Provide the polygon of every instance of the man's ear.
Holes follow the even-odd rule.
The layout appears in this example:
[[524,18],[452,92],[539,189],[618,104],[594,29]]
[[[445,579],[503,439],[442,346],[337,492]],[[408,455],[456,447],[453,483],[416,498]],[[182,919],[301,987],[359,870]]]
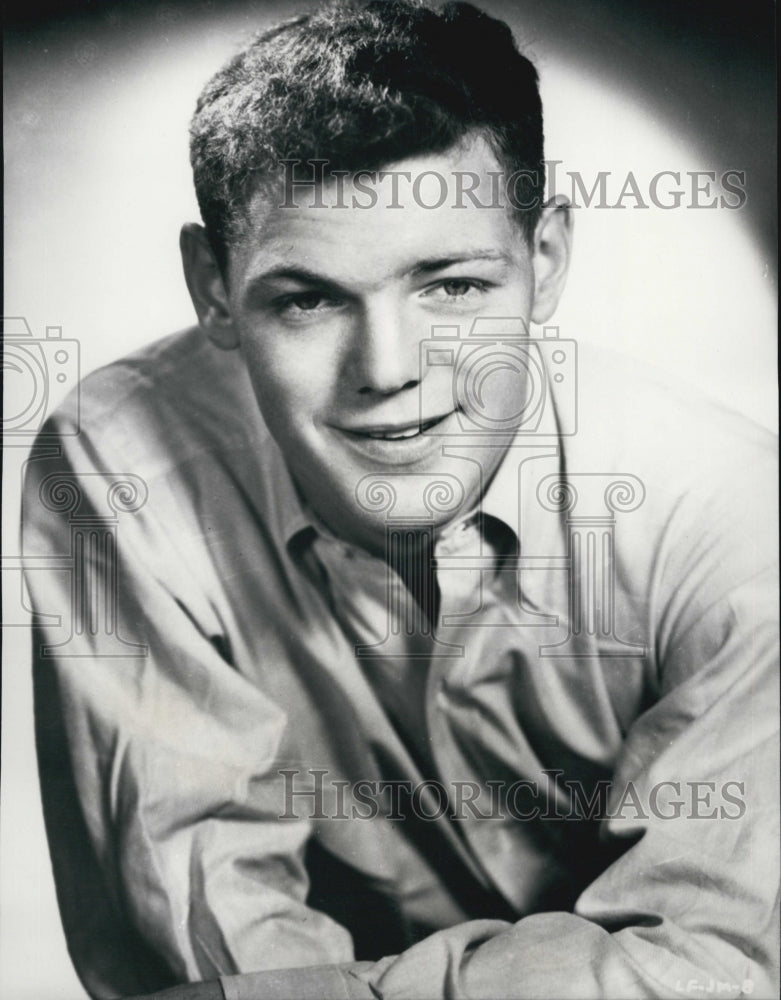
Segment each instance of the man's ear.
[[229,306],[224,280],[204,228],[196,223],[187,223],[182,228],[180,236],[180,247],[186,283],[201,327],[215,346],[223,350],[235,349],[239,342],[238,334],[234,327]]
[[532,321],[538,324],[546,322],[554,312],[564,288],[569,265],[573,222],[570,203],[560,195],[546,203],[535,231],[533,265],[535,280],[534,300],[531,317]]

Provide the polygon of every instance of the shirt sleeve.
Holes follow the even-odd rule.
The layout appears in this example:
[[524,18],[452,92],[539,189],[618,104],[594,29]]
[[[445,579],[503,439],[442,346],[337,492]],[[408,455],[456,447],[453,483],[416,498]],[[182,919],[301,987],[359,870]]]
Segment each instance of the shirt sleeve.
[[23,541],[27,580],[38,622],[34,643],[36,734],[45,818],[60,906],[72,959],[88,991],[95,997],[115,997],[251,969],[343,963],[354,958],[351,935],[328,917],[306,906],[308,883],[303,854],[310,831],[307,821],[278,820],[280,760],[285,760],[286,713],[228,662],[216,611],[198,584],[199,576],[141,496],[154,489],[161,504],[176,503],[175,491],[165,500],[165,478],[146,481],[106,465],[85,433],[52,438],[33,453],[26,476]]
[[[654,698],[629,729],[615,772],[602,838],[626,849],[579,897],[573,912],[536,913],[513,923],[496,920],[472,921],[438,932],[406,951],[373,964],[354,963],[348,932],[305,905],[307,882],[302,853],[310,831],[305,823],[278,821],[273,771],[279,767],[285,719],[279,707],[233,670],[213,640],[208,607],[197,606],[197,593],[176,581],[178,555],[150,514],[141,512],[122,522],[116,630],[122,639],[144,645],[145,656],[104,658],[88,631],[77,637],[78,655],[46,654],[46,643],[62,642],[63,629],[46,624],[36,648],[36,675],[52,682],[48,697],[63,725],[62,752],[37,705],[39,744],[61,763],[43,778],[44,803],[57,799],[57,774],[70,776],[106,907],[100,912],[125,921],[161,961],[172,982],[212,977],[217,972],[229,1000],[309,998],[547,998],[768,997],[776,995],[778,870],[777,609],[773,505],[760,503],[750,489],[712,498],[705,517],[696,500],[680,505],[659,545],[648,599],[658,665]],[[33,555],[28,576],[37,612],[62,614],[71,600],[67,572],[35,571],[35,556],[70,551],[69,522],[34,507],[48,474],[97,467],[84,441],[69,446],[70,461],[34,460],[28,478],[25,553]],[[139,988],[115,985],[123,956],[118,944],[101,969],[85,952],[74,956],[95,997]],[[84,897],[80,871],[52,851],[60,894]],[[81,483],[86,515],[99,509],[106,475]],[[83,906],[69,917],[74,925],[91,919]],[[94,557],[88,572],[99,577],[107,569]],[[252,968],[270,971],[231,976]]]
[[225,1000],[256,1000],[260,998],[285,996],[297,1000],[369,1000],[376,996],[367,981],[361,977],[361,973],[370,971],[374,965],[369,962],[358,962],[345,965],[318,966],[291,970],[285,969],[220,978]]
[[630,727],[614,774],[602,839],[627,848],[579,897],[572,913],[537,913],[512,924],[493,921],[470,922],[436,934],[362,976],[382,1000],[410,997],[604,998],[777,996],[779,851],[778,768],[778,584],[774,461],[737,470],[705,496],[702,490],[680,501],[658,539],[648,591],[649,626],[654,637],[657,668],[652,702]]
[[[353,977],[365,983],[365,998],[571,998],[581,1000],[706,996],[719,997],[778,996],[778,664],[775,481],[751,466],[704,499],[702,494],[681,501],[659,538],[647,594],[657,665],[652,702],[630,727],[614,775],[601,838],[626,849],[580,896],[572,912],[541,912],[512,923],[495,920],[471,921],[436,933],[405,952],[365,968],[353,967]],[[310,997],[312,978],[320,979],[321,996],[344,996],[323,970],[312,969],[305,980],[298,971],[250,980],[236,997]]]

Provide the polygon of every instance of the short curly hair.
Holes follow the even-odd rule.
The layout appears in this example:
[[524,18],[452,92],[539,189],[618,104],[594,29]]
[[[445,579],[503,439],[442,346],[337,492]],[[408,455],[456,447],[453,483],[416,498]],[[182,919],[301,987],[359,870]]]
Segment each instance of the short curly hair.
[[523,203],[536,206],[517,213],[524,232],[529,238],[539,217],[544,181],[542,110],[536,68],[518,51],[509,27],[467,3],[451,1],[438,10],[419,0],[338,0],[260,34],[209,81],[200,96],[190,127],[190,150],[196,193],[204,225],[218,260],[224,264],[229,243],[241,230],[242,213],[253,193],[279,170],[280,160],[323,159],[330,170],[373,170],[414,155],[444,152],[475,129],[486,137],[503,171],[523,171]]

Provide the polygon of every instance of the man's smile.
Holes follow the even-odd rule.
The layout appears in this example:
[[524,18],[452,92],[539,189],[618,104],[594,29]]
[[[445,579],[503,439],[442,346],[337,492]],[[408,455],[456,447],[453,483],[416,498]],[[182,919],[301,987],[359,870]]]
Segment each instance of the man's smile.
[[[363,461],[377,467],[388,466],[400,466],[431,462],[442,455],[442,435],[453,421],[453,434],[459,431],[455,409],[451,411],[424,421],[418,420],[394,423],[375,423],[352,426],[330,425],[329,429],[343,440],[353,452],[358,454]],[[438,434],[429,433],[436,427]]]
[[337,428],[346,433],[360,437],[381,440],[405,440],[420,436],[432,428],[443,422],[454,412],[453,411],[422,421],[418,419],[404,423],[396,423],[368,424],[355,427],[341,427]]

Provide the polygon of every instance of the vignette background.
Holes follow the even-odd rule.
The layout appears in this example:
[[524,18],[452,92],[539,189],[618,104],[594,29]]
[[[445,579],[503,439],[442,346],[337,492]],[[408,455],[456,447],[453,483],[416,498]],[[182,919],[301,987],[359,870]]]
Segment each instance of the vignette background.
[[[660,170],[746,170],[747,201],[743,209],[577,210],[573,266],[565,297],[555,319],[563,336],[603,343],[660,368],[768,426],[776,425],[776,272],[774,3],[759,1],[728,5],[704,0],[485,0],[485,9],[507,20],[541,73],[548,158],[582,174],[589,188],[600,170],[613,171],[612,193],[631,169],[642,185]],[[200,88],[210,74],[256,30],[306,8],[306,3],[215,0],[119,3],[35,0],[5,6],[5,317],[25,317],[36,339],[51,325],[79,343],[81,375],[195,320],[181,275],[177,244],[180,224],[198,217],[187,159],[187,123]],[[31,438],[15,437],[4,457],[2,802],[0,808],[0,995],[25,1000],[66,1000],[85,996],[70,965],[59,921],[40,808],[33,742],[29,636],[17,563],[20,475]],[[8,374],[6,406],[13,408],[18,387]],[[54,401],[67,387],[51,384]]]

